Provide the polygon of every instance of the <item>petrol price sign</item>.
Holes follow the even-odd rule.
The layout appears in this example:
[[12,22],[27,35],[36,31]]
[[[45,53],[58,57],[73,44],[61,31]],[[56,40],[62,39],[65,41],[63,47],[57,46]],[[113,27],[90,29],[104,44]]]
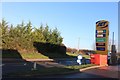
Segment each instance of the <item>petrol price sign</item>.
[[96,41],[96,52],[99,54],[107,54],[108,52],[108,42],[109,30],[108,26],[109,22],[105,20],[99,20],[101,21],[97,21],[96,24],[96,35],[95,33]]

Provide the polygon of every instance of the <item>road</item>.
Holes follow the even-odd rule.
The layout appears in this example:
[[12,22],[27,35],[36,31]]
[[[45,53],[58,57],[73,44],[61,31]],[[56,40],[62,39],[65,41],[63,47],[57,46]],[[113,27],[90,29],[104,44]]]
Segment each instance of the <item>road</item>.
[[120,69],[119,71],[120,65],[118,66],[108,66],[97,68],[87,70],[77,73],[64,75],[60,75],[56,76],[58,75],[54,76],[48,76],[45,78],[116,78],[120,80],[120,77],[118,76],[120,73]]
[[[22,60],[20,59],[13,59],[15,60],[9,59],[5,59],[7,60],[3,60],[2,63],[1,65],[0,63],[0,68],[2,68],[2,75],[4,75],[8,73],[12,73],[22,71],[26,71],[24,70],[28,71],[32,70],[34,65],[34,62]],[[52,62],[48,62],[41,60],[43,61],[37,61],[37,65],[36,68],[39,69],[53,67],[61,67],[65,66],[57,63]]]
[[32,63],[26,63],[22,62],[20,63],[6,63],[2,65],[2,74],[4,74],[14,72],[27,70],[31,70],[32,69],[32,65],[31,67]]

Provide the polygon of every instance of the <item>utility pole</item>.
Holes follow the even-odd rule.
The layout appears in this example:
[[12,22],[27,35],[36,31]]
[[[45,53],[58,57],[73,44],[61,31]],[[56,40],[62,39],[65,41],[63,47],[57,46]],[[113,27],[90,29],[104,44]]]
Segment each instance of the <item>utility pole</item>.
[[111,50],[111,63],[112,65],[116,65],[117,64],[117,60],[116,51],[116,46],[114,44],[114,31],[113,33],[112,43]]
[[111,47],[112,43],[111,44],[112,40],[110,39],[109,38],[108,46],[108,50],[109,54],[111,51]]
[[80,38],[78,38],[78,53],[79,51],[79,44]]
[[114,33],[113,31],[112,43],[113,46],[114,44]]

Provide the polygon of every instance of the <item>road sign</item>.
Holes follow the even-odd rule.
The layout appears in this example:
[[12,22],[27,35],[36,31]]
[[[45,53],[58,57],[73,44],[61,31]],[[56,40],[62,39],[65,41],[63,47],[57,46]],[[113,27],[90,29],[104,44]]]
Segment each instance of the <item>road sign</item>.
[[96,38],[96,42],[105,42],[107,40],[104,38]]

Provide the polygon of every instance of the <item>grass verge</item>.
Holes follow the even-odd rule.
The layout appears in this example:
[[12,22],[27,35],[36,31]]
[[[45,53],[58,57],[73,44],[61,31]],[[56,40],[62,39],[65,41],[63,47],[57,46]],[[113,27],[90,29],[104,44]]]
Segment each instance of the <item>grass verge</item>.
[[[46,55],[39,53],[16,53],[12,52],[14,53],[9,53],[1,54],[0,56],[2,56],[2,58],[17,58],[30,59],[49,59],[49,57],[52,58],[75,58],[80,54],[74,53],[75,54],[71,53],[66,52],[66,54],[50,53],[45,53],[48,55]],[[88,55],[81,55],[87,59],[91,57]]]
[[47,59],[50,58],[46,56],[39,53],[21,53],[22,58],[25,59]]
[[87,68],[88,67],[95,66],[95,64],[88,64],[86,65],[82,65],[78,66],[80,65],[70,66],[65,66],[66,68],[73,69],[78,69]]
[[[66,52],[67,55],[76,57],[80,54],[77,53],[74,53]],[[81,55],[87,59],[90,59],[90,55],[88,55],[83,54]]]

